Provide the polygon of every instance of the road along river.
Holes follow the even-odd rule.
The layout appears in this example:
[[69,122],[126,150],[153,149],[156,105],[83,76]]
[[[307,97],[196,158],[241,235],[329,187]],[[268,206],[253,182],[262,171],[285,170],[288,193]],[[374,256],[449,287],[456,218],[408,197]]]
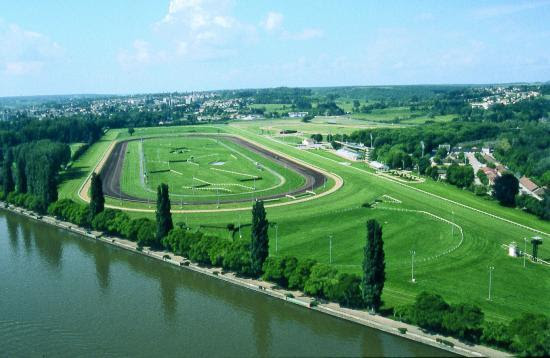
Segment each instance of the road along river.
[[172,266],[138,254],[116,248],[4,210],[0,210],[0,342],[3,356],[50,356],[253,356],[450,356],[447,352],[326,315],[238,287],[213,278]]

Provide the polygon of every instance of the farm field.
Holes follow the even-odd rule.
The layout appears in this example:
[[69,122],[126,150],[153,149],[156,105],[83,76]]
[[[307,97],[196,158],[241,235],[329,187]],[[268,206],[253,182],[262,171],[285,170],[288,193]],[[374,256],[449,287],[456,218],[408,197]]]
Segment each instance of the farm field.
[[[412,302],[416,294],[424,290],[441,294],[450,302],[472,302],[483,308],[489,319],[500,320],[515,318],[521,312],[550,312],[550,303],[539,298],[550,296],[550,281],[543,278],[548,276],[550,268],[529,262],[524,269],[521,259],[508,257],[506,249],[502,245],[515,241],[523,248],[523,239],[538,235],[548,239],[550,224],[518,210],[506,208],[445,184],[430,181],[420,184],[405,184],[378,176],[358,162],[348,167],[339,163],[345,161],[331,154],[316,150],[304,151],[261,133],[258,128],[279,124],[280,121],[250,121],[221,126],[154,128],[140,130],[142,136],[158,135],[160,130],[173,134],[206,130],[213,134],[218,130],[242,136],[254,142],[335,174],[343,179],[344,185],[334,193],[308,201],[280,207],[267,207],[268,220],[275,225],[270,226],[270,255],[293,255],[329,262],[329,240],[332,235],[332,264],[342,271],[359,273],[365,239],[365,221],[375,217],[383,226],[388,275],[383,297],[386,305],[391,306]],[[228,236],[227,223],[241,224],[241,235],[249,238],[250,210],[207,213],[184,212],[173,215],[175,223],[184,222],[196,229],[222,236]],[[488,301],[488,266],[494,266],[492,300]],[[411,250],[415,251],[415,276],[417,283],[411,283]],[[550,259],[550,244],[539,247],[540,257]],[[61,191],[68,194],[76,186],[68,182],[62,184]],[[139,212],[127,212],[132,217],[151,216],[155,213]],[[315,128],[316,124],[300,123],[303,129]],[[363,203],[373,203],[379,200],[373,208],[362,208]],[[90,149],[76,164],[89,157]],[[98,152],[94,144],[90,150]]]

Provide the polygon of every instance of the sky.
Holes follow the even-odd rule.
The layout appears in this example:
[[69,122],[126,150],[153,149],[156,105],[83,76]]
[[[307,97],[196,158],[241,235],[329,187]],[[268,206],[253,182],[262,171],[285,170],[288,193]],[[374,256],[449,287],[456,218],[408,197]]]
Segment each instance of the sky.
[[496,83],[550,81],[550,0],[522,1],[453,1],[287,0],[80,0],[76,1],[34,0],[18,1],[0,0],[0,96],[40,95],[90,93],[121,94],[288,86],[299,87],[358,85]]

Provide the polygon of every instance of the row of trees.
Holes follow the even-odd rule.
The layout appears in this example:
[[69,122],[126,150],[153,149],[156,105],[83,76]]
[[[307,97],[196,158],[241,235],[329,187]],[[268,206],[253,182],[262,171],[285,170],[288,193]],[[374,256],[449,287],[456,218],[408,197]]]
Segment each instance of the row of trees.
[[60,170],[70,159],[70,150],[68,145],[48,140],[40,140],[21,144],[17,146],[6,150],[2,168],[2,188],[3,194],[6,198],[12,193],[11,199],[16,194],[27,194],[27,197],[32,199],[26,205],[31,209],[40,212],[45,212],[49,204],[57,200],[57,194],[58,174]]
[[395,318],[408,323],[416,325],[430,332],[453,336],[467,342],[480,343],[511,351],[522,356],[548,356],[550,352],[550,319],[544,315],[524,314],[508,323],[485,322],[484,314],[480,307],[468,303],[449,304],[439,295],[422,291],[417,297],[414,304],[396,307],[394,311]]

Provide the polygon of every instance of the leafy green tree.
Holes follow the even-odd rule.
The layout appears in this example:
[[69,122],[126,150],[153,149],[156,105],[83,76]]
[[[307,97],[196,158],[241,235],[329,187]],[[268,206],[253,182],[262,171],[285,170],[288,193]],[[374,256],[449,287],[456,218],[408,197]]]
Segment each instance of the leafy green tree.
[[263,201],[256,201],[253,206],[252,213],[251,250],[252,271],[254,275],[260,275],[261,273],[263,264],[268,256],[269,252],[268,229],[269,225],[264,207]]
[[419,159],[418,164],[419,173],[423,175],[425,174],[428,167],[430,167],[430,162],[428,158],[424,157],[423,157]]
[[454,336],[463,339],[473,342],[478,342],[482,332],[482,327],[484,318],[484,314],[479,307],[471,304],[466,304],[462,303],[455,306],[451,306],[450,311],[444,315],[442,325],[445,331]]
[[173,229],[173,223],[171,214],[170,210],[171,206],[170,202],[168,189],[168,185],[164,184],[159,185],[157,189],[157,202],[156,217],[157,225],[156,238],[160,247],[161,240]]
[[16,162],[16,183],[17,191],[21,193],[26,193],[27,191],[27,175],[25,171],[26,169],[25,156],[23,153],[19,153],[19,155],[17,155]]
[[135,131],[135,130],[133,126],[129,126],[131,127],[128,127],[128,132],[131,137],[134,133]]
[[100,175],[93,172],[91,179],[91,198],[89,206],[90,208],[90,221],[92,221],[95,216],[104,210],[104,206],[105,200],[103,193],[102,186],[102,181]]
[[411,321],[422,328],[432,331],[441,332],[443,327],[443,317],[448,311],[450,307],[446,301],[439,295],[426,292],[421,292],[417,297],[411,311]]
[[231,246],[229,247],[227,255],[223,258],[223,268],[236,272],[239,274],[247,276],[255,275],[256,274],[252,269],[252,264],[250,252],[251,251],[249,242],[244,240],[239,240],[231,241]]
[[510,342],[511,340],[508,326],[504,323],[498,322],[486,322],[483,328],[483,333],[481,337],[481,342],[487,345],[494,346],[504,349],[509,349]]
[[316,263],[311,269],[311,273],[304,286],[304,292],[311,296],[319,297],[328,299],[332,292],[332,286],[337,284],[337,270],[330,266],[325,264],[320,263]]
[[12,166],[13,168],[13,155],[11,150],[8,150],[5,156],[2,167],[2,185],[3,193],[6,197],[10,192],[13,192],[15,188],[15,183],[14,185]]
[[550,320],[547,316],[524,313],[522,316],[511,321],[509,325],[509,331],[511,338],[511,349],[522,356],[543,357],[550,355]]
[[155,233],[156,233],[156,227],[154,221],[148,221],[150,222],[143,223],[139,229],[137,236],[137,242],[139,247],[147,246],[152,247],[156,247],[158,244]]
[[550,192],[547,191],[544,195],[543,200],[541,204],[541,213],[540,217],[545,220],[550,220]]
[[312,268],[316,263],[316,261],[311,259],[306,259],[298,262],[296,267],[293,272],[289,274],[288,279],[288,288],[293,289],[304,290],[305,283],[306,283],[310,276]]
[[493,190],[493,195],[502,205],[507,206],[514,206],[515,202],[515,197],[519,191],[519,181],[512,173],[506,173],[501,176],[496,178],[494,183]]
[[372,219],[367,221],[367,236],[366,245],[364,249],[363,270],[363,275],[361,285],[363,299],[366,306],[370,309],[377,311],[382,304],[381,297],[385,281],[385,257],[382,236],[382,229],[379,223]]
[[364,303],[362,295],[361,286],[361,277],[355,274],[341,273],[337,277],[337,282],[332,288],[332,294],[330,298],[335,300],[341,305],[346,307],[359,308],[364,307]]

